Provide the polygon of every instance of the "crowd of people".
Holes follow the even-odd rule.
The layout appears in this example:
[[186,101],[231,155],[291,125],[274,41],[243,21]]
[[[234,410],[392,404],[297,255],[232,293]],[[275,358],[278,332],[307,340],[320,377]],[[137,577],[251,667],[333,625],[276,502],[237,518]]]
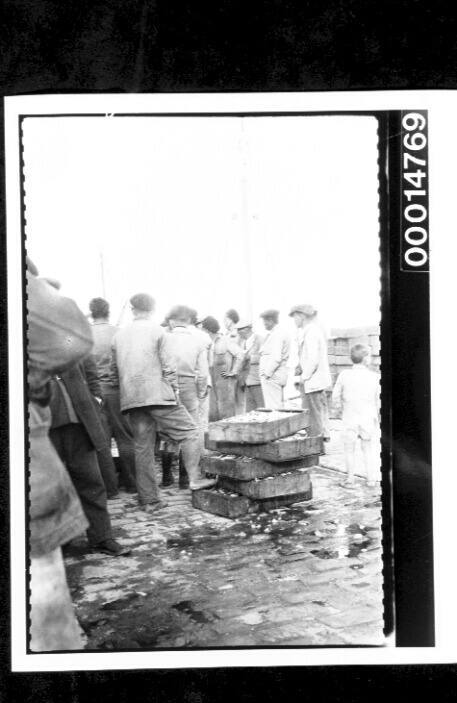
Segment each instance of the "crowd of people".
[[[107,504],[121,489],[137,495],[139,509],[159,516],[167,506],[160,489],[178,482],[179,488],[195,491],[213,486],[216,480],[202,474],[201,463],[208,423],[261,408],[284,408],[286,384],[293,378],[310,418],[309,435],[329,439],[327,391],[332,386],[325,335],[312,305],[298,304],[289,310],[297,331],[295,339],[279,324],[279,311],[267,310],[260,315],[265,332],[255,333],[252,320],[242,320],[234,309],[228,310],[222,325],[212,316],[203,317],[187,305],[174,306],[160,325],[154,318],[155,302],[149,294],[139,292],[130,299],[132,321],[119,329],[110,323],[109,301],[96,297],[89,302],[90,323],[74,301],[61,295],[57,281],[41,278],[33,262],[27,261],[27,309],[30,488],[29,515],[31,567],[31,646],[34,651],[81,649],[82,641],[66,583],[61,549],[86,532],[89,549],[116,557],[130,552],[114,538]],[[334,401],[342,407],[348,484],[353,483],[355,442],[361,440],[369,480],[374,481],[369,455],[379,412],[379,381],[369,367],[370,349],[358,344],[351,351],[354,368],[340,375],[333,391]],[[114,460],[111,449],[114,438],[119,457]],[[161,459],[161,483],[158,477],[157,457]]]

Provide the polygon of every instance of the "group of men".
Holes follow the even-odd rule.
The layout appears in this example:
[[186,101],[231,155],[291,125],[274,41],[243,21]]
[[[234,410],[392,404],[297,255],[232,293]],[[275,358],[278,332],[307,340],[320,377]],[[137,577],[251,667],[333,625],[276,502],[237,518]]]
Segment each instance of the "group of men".
[[[90,549],[114,556],[128,555],[129,550],[113,538],[107,502],[118,494],[119,483],[128,492],[137,493],[139,506],[150,514],[167,507],[162,499],[156,475],[157,446],[162,445],[162,487],[173,483],[172,457],[179,456],[179,487],[197,490],[212,486],[215,481],[202,475],[200,465],[208,422],[263,407],[280,408],[284,400],[284,390],[290,371],[291,338],[278,324],[279,312],[269,309],[261,315],[265,328],[265,335],[254,334],[252,321],[240,319],[235,310],[229,310],[224,318],[225,334],[214,317],[197,318],[197,313],[186,305],[174,306],[161,325],[154,321],[154,299],[143,292],[130,298],[132,322],[119,329],[109,323],[109,304],[102,298],[94,298],[89,304],[92,326],[73,301],[59,294],[59,283],[40,278],[34,264],[28,261],[28,378],[29,392],[31,573],[34,598],[32,633],[37,649],[49,648],[45,633],[56,629],[43,627],[43,620],[51,616],[43,590],[43,570],[60,575],[59,587],[68,627],[68,640],[63,645],[59,634],[59,648],[74,648],[76,639],[62,563],[60,548],[86,531]],[[301,389],[303,405],[311,410],[312,433],[326,435],[325,390],[330,384],[325,337],[316,320],[316,310],[301,304],[290,310],[298,329],[298,364],[295,372]],[[113,436],[119,452],[119,476],[110,450]],[[59,632],[65,632],[61,619]]]

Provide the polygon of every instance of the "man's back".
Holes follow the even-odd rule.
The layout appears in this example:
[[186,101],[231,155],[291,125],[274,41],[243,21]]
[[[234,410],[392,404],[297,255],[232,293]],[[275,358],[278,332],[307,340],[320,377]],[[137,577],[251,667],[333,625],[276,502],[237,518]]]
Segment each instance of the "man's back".
[[178,376],[186,376],[195,378],[198,376],[203,376],[207,377],[208,373],[207,346],[205,347],[202,339],[194,333],[188,327],[180,326],[176,326],[170,334],[168,339],[170,348],[172,353],[176,359],[177,365]]
[[95,321],[91,327],[94,343],[92,353],[97,366],[97,370],[99,381],[103,383],[109,381],[109,376],[111,357],[112,340],[118,329],[107,321],[101,322]]
[[148,319],[139,318],[117,332],[113,339],[113,367],[117,369],[121,399],[121,409],[126,410],[130,408],[152,405],[165,405],[176,404],[175,390],[177,383],[176,365],[169,345],[168,336],[160,326]]

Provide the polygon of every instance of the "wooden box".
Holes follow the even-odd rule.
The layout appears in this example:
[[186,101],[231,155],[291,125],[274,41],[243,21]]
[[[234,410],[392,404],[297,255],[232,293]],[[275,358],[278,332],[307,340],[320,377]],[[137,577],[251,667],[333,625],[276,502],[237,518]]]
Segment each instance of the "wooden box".
[[310,480],[308,490],[302,493],[283,496],[262,500],[255,501],[256,508],[260,512],[265,512],[287,506],[304,501],[311,500],[313,496],[312,483]]
[[262,479],[247,481],[241,481],[236,479],[221,476],[218,481],[218,486],[234,493],[239,493],[253,499],[261,500],[302,493],[306,493],[309,489],[310,484],[309,469],[302,469],[296,471]]
[[238,456],[242,456],[260,459],[273,463],[279,463],[297,460],[312,455],[318,455],[323,454],[323,442],[321,437],[308,437],[305,432],[300,432],[285,438],[263,444],[251,445],[221,442],[211,442],[207,437],[206,442],[207,449]]
[[208,435],[210,441],[255,444],[261,444],[289,436],[309,426],[309,412],[305,410],[266,410],[262,409],[209,424]]
[[192,503],[193,507],[207,512],[229,518],[236,518],[247,514],[252,508],[251,501],[247,497],[240,495],[233,495],[229,492],[221,492],[220,490],[208,489],[203,489],[192,492]]
[[204,471],[211,474],[219,476],[224,476],[242,481],[249,481],[255,479],[268,477],[288,471],[292,471],[313,466],[319,463],[319,455],[311,455],[291,462],[283,463],[271,463],[260,459],[224,454],[215,453],[202,457],[202,466]]

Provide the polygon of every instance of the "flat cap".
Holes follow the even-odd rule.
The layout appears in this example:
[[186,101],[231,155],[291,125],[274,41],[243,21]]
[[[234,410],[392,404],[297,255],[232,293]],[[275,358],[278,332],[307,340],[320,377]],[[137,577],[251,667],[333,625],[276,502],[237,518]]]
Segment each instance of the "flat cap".
[[252,327],[253,325],[251,321],[241,319],[235,326],[237,330],[239,330],[245,328]]
[[138,293],[130,298],[130,303],[132,307],[140,311],[147,312],[151,312],[154,308],[155,301],[149,294],[143,293]]
[[279,311],[274,309],[268,309],[260,314],[260,317],[264,319],[270,319],[276,321],[274,322],[278,322],[279,316]]
[[206,329],[207,331],[215,334],[219,332],[220,328],[219,322],[213,317],[211,316],[206,316],[201,322],[203,329]]
[[304,315],[308,317],[312,317],[316,315],[318,311],[311,305],[303,304],[293,306],[289,314],[290,317],[295,313],[299,313]]

